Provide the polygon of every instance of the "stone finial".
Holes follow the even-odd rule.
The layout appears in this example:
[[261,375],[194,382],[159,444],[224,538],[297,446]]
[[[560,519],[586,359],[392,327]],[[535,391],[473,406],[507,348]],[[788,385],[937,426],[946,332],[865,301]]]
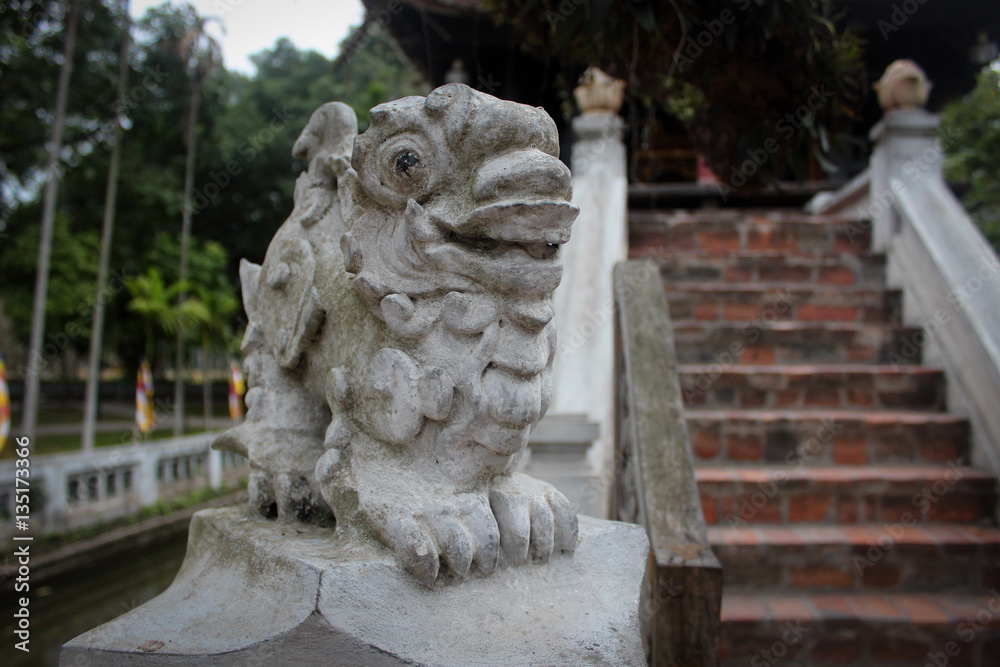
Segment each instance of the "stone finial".
[[244,261],[240,272],[249,322],[243,343],[249,387],[247,421],[219,437],[215,446],[248,455],[251,470],[248,487],[251,505],[267,518],[335,525],[344,539],[383,545],[425,585],[574,551],[578,532],[577,516],[569,502],[551,485],[513,472],[527,444],[530,429],[543,417],[551,397],[555,340],[551,295],[562,276],[559,246],[567,241],[578,209],[570,204],[571,172],[559,161],[556,125],[543,110],[501,100],[456,83],[442,86],[425,97],[408,97],[372,108],[370,128],[356,139],[356,120],[348,106],[332,102],[314,114],[294,150],[310,164],[296,186],[294,211],[272,240],[262,266]]
[[624,81],[611,77],[596,67],[589,67],[581,77],[580,84],[574,90],[574,96],[580,109],[583,114],[605,112],[617,114],[623,103],[624,90],[626,85]]
[[913,60],[896,60],[888,66],[880,80],[874,84],[880,105],[885,112],[904,109],[918,109],[924,107],[928,99],[931,85],[922,69]]
[[465,67],[463,59],[456,58],[454,59],[450,68],[445,75],[445,83],[458,83],[469,84],[469,74]]

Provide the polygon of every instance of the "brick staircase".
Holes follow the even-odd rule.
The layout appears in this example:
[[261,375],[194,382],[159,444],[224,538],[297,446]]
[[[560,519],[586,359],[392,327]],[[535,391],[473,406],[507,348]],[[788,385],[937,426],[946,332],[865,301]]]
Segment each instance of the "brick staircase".
[[884,258],[868,253],[869,237],[862,227],[840,220],[783,210],[756,213],[740,210],[673,212],[633,210],[630,215],[631,256],[659,260],[673,319],[689,428],[710,541],[724,568],[722,665],[1000,665],[1000,532],[995,527],[996,479],[968,466],[970,441],[968,421],[947,412],[943,371],[921,365],[921,331],[900,324],[901,294],[884,288]]

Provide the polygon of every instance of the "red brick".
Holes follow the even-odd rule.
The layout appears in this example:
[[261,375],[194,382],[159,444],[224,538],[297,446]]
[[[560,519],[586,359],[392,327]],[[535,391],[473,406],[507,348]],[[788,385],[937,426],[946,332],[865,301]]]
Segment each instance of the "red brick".
[[741,408],[762,407],[766,405],[767,394],[766,392],[743,388],[739,393],[740,398],[739,405]]
[[759,305],[750,303],[728,303],[723,305],[723,319],[730,321],[752,321],[758,318],[761,313]]
[[697,242],[698,247],[709,252],[734,251],[740,249],[740,241],[738,232],[734,230],[730,231],[723,231],[703,232],[696,234]]
[[991,513],[988,503],[984,503],[979,497],[965,494],[952,494],[945,494],[935,502],[931,504],[927,516],[929,521],[965,523],[972,523],[985,517],[990,517]]
[[737,461],[759,461],[763,458],[764,449],[763,444],[759,436],[753,435],[746,436],[740,435],[730,435],[726,437],[727,452],[727,456],[730,460]]
[[726,269],[724,276],[726,282],[734,283],[753,282],[754,278],[751,270],[735,267],[731,267]]
[[799,307],[798,312],[798,319],[805,321],[827,321],[850,322],[857,321],[859,314],[859,308],[850,306],[827,306],[810,304],[806,304]]
[[718,311],[717,304],[713,302],[701,302],[695,306],[693,315],[695,320],[704,321],[710,321],[718,319]]
[[857,523],[859,520],[859,502],[854,499],[838,500],[837,507],[837,511],[836,515],[838,523]]
[[961,459],[966,448],[957,442],[953,442],[934,440],[935,441],[919,443],[919,455],[921,459],[928,462],[942,463]]
[[789,517],[789,521],[798,522],[819,522],[825,520],[829,512],[832,505],[832,500],[830,496],[810,496],[796,496],[789,499],[789,506],[788,511]]
[[822,563],[823,564],[806,565],[789,568],[789,577],[793,586],[800,588],[850,588],[853,584],[852,574],[834,565]]
[[800,391],[797,389],[788,389],[775,392],[774,397],[774,408],[797,407],[799,404]]
[[721,449],[721,445],[719,437],[715,431],[704,429],[700,429],[694,435],[692,445],[695,453],[698,458],[704,460],[710,460],[715,458],[719,453]]
[[757,228],[749,231],[747,241],[747,249],[754,249],[779,250],[795,250],[797,246],[797,234],[793,229],[783,228],[776,233],[770,228]]
[[740,364],[758,364],[763,365],[775,363],[775,351],[773,346],[766,347],[756,346],[749,346],[745,348],[740,360]]
[[701,497],[701,505],[706,524],[716,524],[718,520],[716,502],[714,498],[703,495]]
[[759,267],[760,281],[789,282],[799,282],[808,281],[811,277],[811,272],[810,267],[798,266],[778,265],[774,266],[770,265],[766,265]]
[[852,346],[845,349],[845,354],[847,362],[870,362],[876,359],[876,354],[875,349],[871,347]]
[[846,465],[859,465],[868,463],[867,446],[864,437],[841,437],[836,439],[834,443],[833,454],[833,459],[834,463]]
[[879,563],[876,563],[865,568],[861,576],[862,584],[868,587],[883,588],[891,588],[897,586],[900,580],[900,570],[898,566]]
[[819,270],[818,283],[825,284],[850,285],[855,283],[855,273],[846,267],[838,266],[836,267],[821,267]]
[[873,405],[873,396],[871,392],[865,389],[855,388],[848,388],[846,392],[846,405],[849,407],[867,407]]
[[839,407],[841,403],[839,387],[823,387],[821,388],[813,388],[805,393],[804,407]]

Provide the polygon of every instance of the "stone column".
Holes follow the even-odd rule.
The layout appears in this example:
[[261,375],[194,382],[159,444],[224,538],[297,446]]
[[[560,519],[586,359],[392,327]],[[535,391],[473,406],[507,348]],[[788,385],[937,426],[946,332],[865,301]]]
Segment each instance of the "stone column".
[[[600,436],[587,457],[599,472],[598,482],[604,481],[613,447],[614,384],[612,267],[627,256],[627,179],[625,147],[622,140],[623,123],[617,114],[622,102],[624,84],[591,67],[584,76],[582,84],[574,91],[582,114],[573,121],[575,138],[572,155],[573,203],[580,208],[571,241],[563,247],[564,277],[553,298],[558,326],[558,349],[554,365],[554,390],[549,415],[582,414],[600,426]],[[607,485],[601,483],[596,490],[602,495],[596,506],[606,509]]]
[[909,182],[917,175],[930,171],[931,175],[943,178],[941,162],[942,152],[936,138],[936,130],[939,124],[939,118],[922,108],[926,102],[930,86],[922,70],[913,61],[901,60],[891,64],[875,87],[885,115],[870,131],[870,137],[875,144],[871,160],[870,208],[873,224],[872,251],[885,252],[890,248],[892,238],[898,230],[898,220],[892,204],[895,198],[889,183],[894,178]]

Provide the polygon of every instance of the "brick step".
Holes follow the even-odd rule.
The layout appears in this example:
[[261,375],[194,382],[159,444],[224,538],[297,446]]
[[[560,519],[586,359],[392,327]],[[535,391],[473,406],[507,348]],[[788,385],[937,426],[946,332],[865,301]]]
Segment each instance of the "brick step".
[[715,256],[756,250],[781,251],[789,255],[815,255],[819,253],[868,253],[870,242],[870,224],[829,216],[812,216],[790,210],[758,212],[733,210],[649,211],[632,210],[629,214],[629,244],[634,254],[669,257],[675,254],[696,251]]
[[671,317],[677,320],[748,322],[759,320],[765,324],[777,321],[894,323],[900,322],[902,302],[900,291],[862,286],[767,285],[736,283],[665,282]]
[[665,283],[677,281],[700,281],[706,283],[795,283],[819,285],[861,285],[876,288],[885,287],[885,256],[866,253],[820,253],[809,255],[790,255],[781,251],[758,250],[720,255],[694,251],[664,255],[653,255],[640,249],[631,249],[630,259],[654,259],[659,262],[661,274]]
[[995,479],[986,473],[950,462],[946,465],[850,466],[831,466],[787,465],[747,467],[699,467],[696,472],[706,523],[733,526],[767,523],[834,523],[847,524],[893,522],[903,521],[908,524],[951,521],[992,525],[997,496]]
[[881,524],[846,526],[809,526],[709,527],[708,536],[714,552],[721,562],[730,590],[755,590],[779,587],[786,590],[890,590],[900,592],[977,592],[1000,585],[1000,530],[973,526],[938,525],[912,526],[886,522]]
[[882,365],[736,365],[725,367],[718,363],[706,365],[680,364],[681,383],[685,405],[689,408],[703,407],[728,409],[749,408],[817,408],[866,409],[879,408],[939,411],[945,408],[945,377],[942,369],[910,365],[897,367]]
[[907,667],[958,665],[977,667],[994,667],[1000,654],[1000,592],[994,589],[977,595],[901,593],[821,593],[805,594],[724,592],[722,606],[721,667],[780,665],[784,667],[822,667],[828,665]]
[[904,365],[921,363],[921,346],[926,336],[920,328],[897,325],[882,325],[855,323],[831,323],[767,322],[757,319],[742,323],[682,321],[674,321],[675,342],[679,362],[683,364],[800,364],[804,363],[821,364],[855,363]]
[[716,410],[688,409],[686,413],[686,422],[695,456],[702,462],[757,464],[770,462],[785,465],[799,465],[900,463],[943,463],[951,461],[965,462],[969,444],[968,421],[950,414],[913,411],[807,410]]

